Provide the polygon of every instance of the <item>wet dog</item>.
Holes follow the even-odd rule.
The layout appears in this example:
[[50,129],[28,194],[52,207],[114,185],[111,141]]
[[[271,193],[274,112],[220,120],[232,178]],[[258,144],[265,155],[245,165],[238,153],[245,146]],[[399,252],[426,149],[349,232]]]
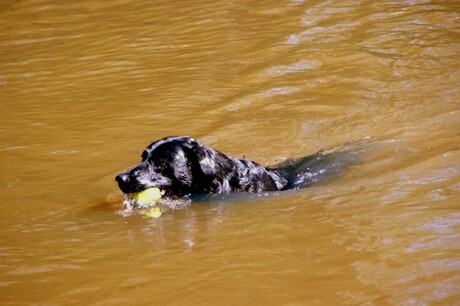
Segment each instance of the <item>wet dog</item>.
[[238,192],[252,192],[275,191],[290,189],[296,189],[308,186],[321,180],[332,165],[334,171],[339,170],[338,164],[331,160],[332,155],[319,153],[302,158],[294,161],[290,160],[275,167],[265,167],[255,162],[245,159],[239,159],[228,156],[203,144],[188,136],[176,136],[161,139],[152,143],[143,151],[141,163],[115,177],[122,192],[126,194],[139,192],[152,187],[160,188],[166,197],[188,197],[192,195],[199,195]]

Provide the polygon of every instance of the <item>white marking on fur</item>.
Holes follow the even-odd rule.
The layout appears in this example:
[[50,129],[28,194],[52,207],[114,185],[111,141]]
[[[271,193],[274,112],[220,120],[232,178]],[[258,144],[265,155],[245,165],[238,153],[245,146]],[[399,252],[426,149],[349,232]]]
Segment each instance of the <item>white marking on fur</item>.
[[185,160],[185,155],[183,150],[181,149],[177,151],[176,154],[175,159],[181,158],[179,159]]
[[141,178],[137,181],[139,181],[139,183],[145,186],[149,186],[153,184],[152,183],[150,179],[142,178]]
[[203,159],[199,161],[199,162],[202,167],[209,168],[213,170],[215,170],[215,161],[212,159],[208,157],[207,157]]
[[231,191],[231,188],[228,180],[227,179],[223,179],[222,184],[222,192],[227,193]]

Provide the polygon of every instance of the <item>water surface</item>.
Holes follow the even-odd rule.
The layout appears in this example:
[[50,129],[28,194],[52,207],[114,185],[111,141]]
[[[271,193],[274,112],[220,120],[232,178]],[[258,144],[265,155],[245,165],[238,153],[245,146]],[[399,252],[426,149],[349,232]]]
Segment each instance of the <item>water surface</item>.
[[[459,99],[460,5],[457,1],[300,1],[226,2],[206,1],[82,1],[22,0],[0,1],[0,198],[1,229],[0,302],[4,305],[237,305],[456,305],[460,299]],[[269,165],[349,144],[370,142],[364,160],[334,179],[313,187],[272,196],[195,203],[190,207],[152,219],[136,216],[125,218],[118,213],[121,197],[113,178],[118,172],[138,162],[143,148],[159,137],[188,134],[223,152]]]

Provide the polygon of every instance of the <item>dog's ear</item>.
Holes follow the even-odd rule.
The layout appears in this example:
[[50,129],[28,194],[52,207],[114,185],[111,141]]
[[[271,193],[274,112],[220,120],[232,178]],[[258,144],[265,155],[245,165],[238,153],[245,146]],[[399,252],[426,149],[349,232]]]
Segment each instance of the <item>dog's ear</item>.
[[182,147],[177,147],[174,153],[173,158],[172,167],[173,173],[175,177],[182,185],[189,186],[191,185],[193,177],[192,172],[190,168],[190,164],[187,156]]
[[231,160],[227,156],[223,154],[218,151],[211,149],[203,145],[199,145],[197,150],[195,149],[196,154],[198,163],[201,170],[204,175],[210,177],[220,177],[218,178],[226,177],[228,173],[233,172],[233,164]]
[[221,167],[222,166],[218,164],[218,160],[216,158],[217,152],[197,142],[194,142],[183,146],[183,148],[187,162],[188,168],[190,170],[193,177],[193,181],[198,184],[210,184]]
[[214,152],[206,148],[200,148],[200,150],[197,150],[197,160],[200,168],[202,172],[205,176],[212,176],[216,173],[218,165],[216,165],[216,160]]
[[233,171],[234,171],[232,161],[229,157],[198,142],[194,141],[183,145],[183,149],[192,178],[191,187],[191,191],[197,193],[209,193],[222,192],[222,185],[224,181],[228,183],[227,179]]

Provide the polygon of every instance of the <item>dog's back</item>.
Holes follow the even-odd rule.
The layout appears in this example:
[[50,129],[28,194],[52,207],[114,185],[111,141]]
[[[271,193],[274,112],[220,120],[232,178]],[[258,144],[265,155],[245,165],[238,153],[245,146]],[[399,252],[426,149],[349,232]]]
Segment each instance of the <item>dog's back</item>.
[[351,146],[329,151],[322,151],[294,160],[290,159],[272,168],[287,180],[287,182],[283,189],[283,190],[304,188],[316,184],[320,183],[337,176],[351,166],[359,163],[362,157],[360,146]]

